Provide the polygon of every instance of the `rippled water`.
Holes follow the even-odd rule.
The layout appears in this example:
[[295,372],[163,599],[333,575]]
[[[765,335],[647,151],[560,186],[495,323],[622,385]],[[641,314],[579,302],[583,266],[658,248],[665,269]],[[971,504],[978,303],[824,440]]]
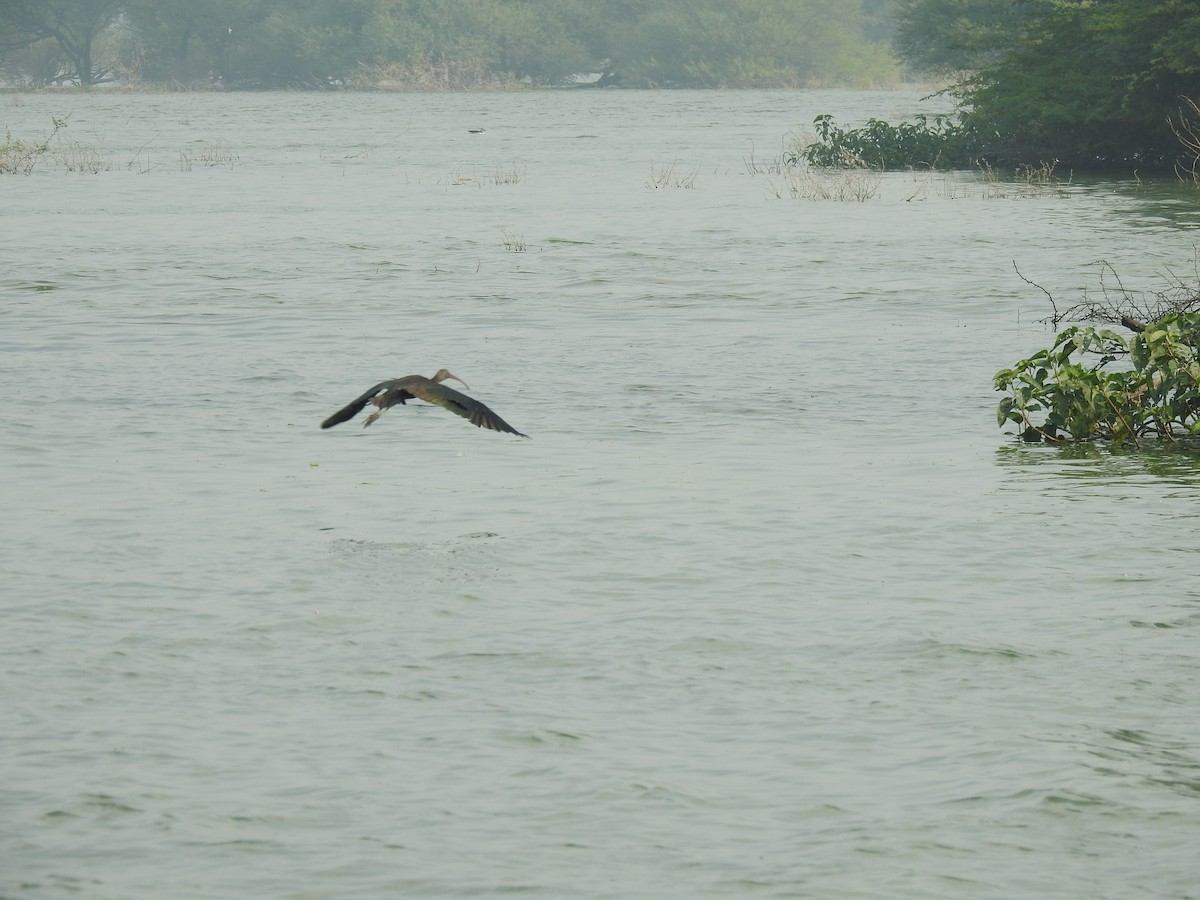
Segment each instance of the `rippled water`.
[[[918,93],[573,93],[503,95],[25,95],[0,105],[0,126],[31,139],[65,115],[82,175],[50,166],[0,181],[0,375],[4,388],[2,561],[5,626],[0,633],[0,897],[361,898],[519,893],[549,897],[1200,897],[1200,572],[1195,519],[1200,462],[1189,454],[1021,446],[995,428],[991,374],[1048,342],[1046,301],[1012,266],[1068,303],[1098,286],[1101,258],[1134,290],[1193,273],[1197,194],[1166,185],[1077,182],[1057,191],[996,191],[973,177],[892,173],[867,203],[792,199],[768,168],[793,133],[824,111],[850,124],[932,108]],[[432,406],[397,407],[370,429],[316,424],[378,379],[445,367],[532,441],[481,431]]]

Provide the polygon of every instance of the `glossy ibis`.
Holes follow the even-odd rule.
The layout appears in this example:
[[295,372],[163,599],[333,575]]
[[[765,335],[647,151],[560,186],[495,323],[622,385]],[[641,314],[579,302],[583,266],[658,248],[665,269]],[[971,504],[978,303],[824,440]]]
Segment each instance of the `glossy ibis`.
[[370,402],[379,408],[365,420],[364,428],[376,421],[386,409],[398,403],[404,405],[408,399],[419,399],[437,405],[465,418],[478,427],[529,437],[510,426],[486,405],[440,383],[450,378],[469,387],[465,382],[445,369],[440,369],[431,379],[416,374],[378,383],[346,406],[323,421],[320,428],[327,429],[353,418]]

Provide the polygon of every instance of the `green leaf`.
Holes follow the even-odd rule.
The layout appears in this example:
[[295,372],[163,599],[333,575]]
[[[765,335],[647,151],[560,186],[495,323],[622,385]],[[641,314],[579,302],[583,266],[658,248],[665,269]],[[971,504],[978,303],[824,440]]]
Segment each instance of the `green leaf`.
[[998,426],[1002,427],[1009,417],[1014,405],[1014,399],[1011,397],[1005,397],[1000,402],[998,406],[997,415]]

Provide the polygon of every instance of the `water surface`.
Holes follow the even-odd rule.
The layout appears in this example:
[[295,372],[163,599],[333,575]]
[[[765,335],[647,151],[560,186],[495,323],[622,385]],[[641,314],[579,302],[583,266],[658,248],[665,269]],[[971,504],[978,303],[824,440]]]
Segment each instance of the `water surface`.
[[[69,113],[65,135],[103,160],[95,175],[48,165],[0,182],[0,375],[4,388],[2,549],[0,896],[120,898],[476,896],[516,892],[545,897],[1197,898],[1200,832],[1200,587],[1195,514],[1200,461],[1185,453],[1021,446],[995,428],[992,373],[1050,342],[1045,297],[1019,271],[1068,304],[1100,285],[1096,260],[1108,260],[1129,289],[1161,289],[1168,274],[1194,275],[1196,193],[1168,185],[1076,181],[1053,190],[996,192],[971,175],[887,174],[866,203],[793,199],[770,164],[819,112],[850,124],[935,108],[917,92],[579,92],[504,95],[38,94],[6,99],[0,125],[28,139]],[[445,367],[532,441],[481,431],[432,406],[396,407],[370,429],[316,424],[377,380]]]

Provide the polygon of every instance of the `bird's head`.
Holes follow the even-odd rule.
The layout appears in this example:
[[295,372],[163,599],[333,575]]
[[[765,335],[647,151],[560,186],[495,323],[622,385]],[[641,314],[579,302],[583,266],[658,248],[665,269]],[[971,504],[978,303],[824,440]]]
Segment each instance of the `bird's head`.
[[454,380],[458,382],[469,389],[469,385],[464,381],[443,367],[434,375],[432,380],[437,383],[450,379]]

